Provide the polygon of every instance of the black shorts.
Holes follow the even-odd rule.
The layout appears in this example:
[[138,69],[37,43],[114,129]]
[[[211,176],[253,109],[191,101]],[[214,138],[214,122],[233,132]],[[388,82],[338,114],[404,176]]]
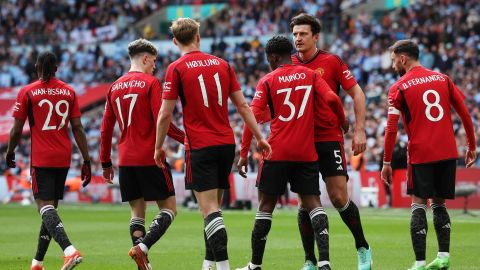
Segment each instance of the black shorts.
[[432,198],[455,199],[455,184],[457,161],[455,160],[446,160],[432,163],[418,164],[408,164],[407,193],[424,199]]
[[280,195],[284,194],[287,186],[287,182],[290,182],[290,191],[303,195],[320,195],[319,182],[319,171],[317,162],[300,162],[278,161],[271,161],[265,160],[259,169],[257,180],[257,186],[259,190],[267,194],[274,195]]
[[348,179],[347,167],[343,143],[336,141],[331,141],[329,142],[316,142],[315,146],[318,158],[319,169],[323,180],[325,181],[326,177],[344,175]]
[[146,201],[153,201],[164,200],[171,196],[175,196],[175,191],[169,164],[167,163],[167,168],[162,169],[156,166],[121,166],[119,169],[119,179],[121,196],[123,202],[130,201],[142,198]]
[[213,146],[200,149],[186,151],[186,162],[185,185],[186,189],[192,189],[198,192],[215,189],[228,189],[230,186],[228,182],[235,156],[235,145],[221,145],[219,146]]
[[35,199],[48,200],[59,200],[63,199],[65,184],[69,168],[54,168],[36,167],[32,167],[31,170],[32,184],[32,188],[33,194]]

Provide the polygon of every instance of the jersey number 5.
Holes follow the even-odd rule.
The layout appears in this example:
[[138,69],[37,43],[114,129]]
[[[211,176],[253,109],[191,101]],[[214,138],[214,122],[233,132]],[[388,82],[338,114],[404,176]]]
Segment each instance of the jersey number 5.
[[[292,92],[292,88],[283,88],[285,89],[281,89],[277,90],[277,94],[286,93],[285,99],[283,104],[288,106],[290,109],[290,113],[288,117],[283,117],[281,114],[278,118],[282,121],[287,122],[293,119],[294,115],[295,115],[296,109],[294,105],[290,100],[291,92]],[[298,113],[297,119],[298,119],[303,116],[307,102],[308,102],[309,94],[310,96],[312,86],[310,85],[306,85],[302,86],[297,86],[294,91],[302,90],[306,90]]]
[[[43,131],[48,130],[53,130],[57,129],[57,126],[54,125],[50,126],[50,122],[53,110],[55,109],[56,114],[61,117],[62,117],[60,124],[58,127],[58,131],[59,130],[64,127],[69,113],[69,103],[65,100],[59,100],[55,105],[55,107],[53,104],[50,100],[46,99],[42,99],[38,104],[40,108],[41,107],[45,104],[47,104],[49,109],[47,117],[42,128]],[[66,108],[63,111],[61,110],[62,106],[62,104],[66,105],[62,107]]]

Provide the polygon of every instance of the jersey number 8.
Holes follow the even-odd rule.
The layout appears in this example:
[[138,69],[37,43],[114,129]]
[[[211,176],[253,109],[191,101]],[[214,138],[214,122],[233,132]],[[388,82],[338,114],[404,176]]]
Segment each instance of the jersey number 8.
[[[427,107],[426,106],[425,113],[427,119],[433,122],[437,122],[441,120],[442,119],[444,115],[444,111],[442,107],[439,103],[440,103],[440,96],[438,92],[432,89],[425,91],[423,95],[423,101]],[[436,117],[432,116],[431,111],[433,107],[437,108],[439,112],[438,116]],[[432,103],[429,102],[428,97],[432,93],[435,98],[434,102]]]

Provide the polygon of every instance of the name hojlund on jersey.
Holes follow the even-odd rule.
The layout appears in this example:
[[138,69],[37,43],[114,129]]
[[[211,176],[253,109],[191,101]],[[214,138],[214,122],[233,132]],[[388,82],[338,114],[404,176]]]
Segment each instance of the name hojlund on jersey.
[[37,89],[33,89],[31,92],[33,96],[42,95],[49,95],[53,96],[57,95],[72,96],[72,94],[70,90],[69,89],[59,88],[39,88]]
[[401,84],[401,86],[403,89],[404,90],[408,89],[409,87],[421,84],[428,83],[436,81],[444,81],[446,80],[443,76],[434,74],[432,75],[421,77],[411,79]]
[[122,82],[114,83],[111,88],[111,91],[113,91],[131,88],[145,88],[146,84],[146,82],[145,81],[135,80],[129,80],[131,81],[126,81]]
[[186,65],[189,69],[193,68],[204,67],[212,66],[216,66],[220,65],[220,61],[218,59],[214,59],[213,58],[209,59],[201,60],[196,60],[185,62]]

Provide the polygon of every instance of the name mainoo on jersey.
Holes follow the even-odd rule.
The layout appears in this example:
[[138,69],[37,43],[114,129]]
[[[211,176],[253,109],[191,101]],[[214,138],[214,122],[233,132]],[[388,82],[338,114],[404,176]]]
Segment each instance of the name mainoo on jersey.
[[144,88],[146,84],[145,81],[134,80],[130,80],[132,81],[121,82],[113,84],[111,90],[113,91],[117,90],[130,88],[135,87],[140,88]]
[[217,65],[220,65],[220,61],[216,59],[207,59],[203,60],[197,60],[186,62],[187,67],[190,68],[205,67]]
[[306,74],[304,73],[296,73],[286,76],[279,76],[278,78],[280,83],[290,82],[292,81],[304,79],[306,78]]
[[54,96],[55,95],[59,95],[72,96],[72,95],[69,89],[57,88],[39,88],[31,91],[31,92],[33,96],[42,95],[50,95]]
[[406,89],[411,86],[427,83],[435,81],[445,81],[445,79],[443,76],[439,75],[430,75],[428,76],[411,79],[404,83],[402,83],[402,88],[405,89]]

